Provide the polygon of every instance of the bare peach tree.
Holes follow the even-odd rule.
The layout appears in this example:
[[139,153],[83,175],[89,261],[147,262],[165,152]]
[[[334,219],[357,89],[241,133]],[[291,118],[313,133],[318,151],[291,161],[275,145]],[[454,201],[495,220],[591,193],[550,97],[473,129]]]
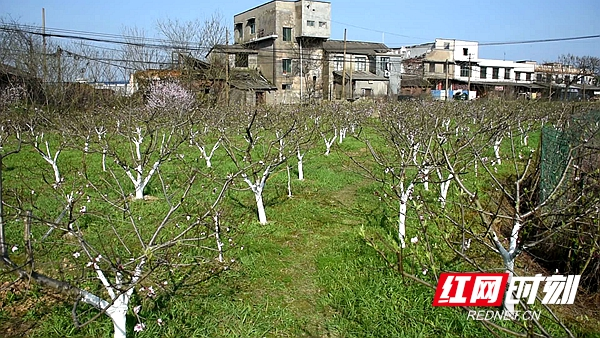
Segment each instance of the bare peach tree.
[[[10,207],[9,219],[5,210],[0,208],[0,235],[3,262],[7,270],[47,288],[52,288],[70,296],[74,301],[73,315],[76,327],[83,327],[106,313],[113,323],[114,337],[125,337],[127,332],[126,321],[128,312],[132,310],[132,298],[134,291],[153,298],[160,287],[156,282],[174,271],[197,265],[209,265],[214,272],[226,266],[223,242],[220,236],[223,220],[219,205],[237,172],[224,177],[201,173],[194,165],[174,156],[170,161],[170,171],[156,171],[162,197],[152,201],[132,200],[118,168],[114,163],[108,163],[106,172],[101,170],[101,152],[95,152],[105,144],[90,145],[90,152],[83,151],[83,143],[71,146],[68,151],[80,154],[81,162],[71,162],[78,172],[67,178],[65,183],[54,187],[34,176],[28,180],[28,187],[36,188],[35,194],[23,194],[23,189],[9,189],[0,184],[1,205]],[[8,156],[15,156],[20,148],[20,133],[6,125],[1,134],[3,149],[1,160]],[[109,156],[118,152],[116,143],[112,143],[116,129],[107,128]],[[93,309],[99,312],[83,324],[79,320],[81,312],[87,313]],[[6,238],[6,227],[13,229],[10,233],[15,234],[15,227],[22,227],[22,236]],[[152,204],[160,205],[158,215],[151,216],[147,213]],[[53,247],[55,258],[45,258],[46,247]],[[133,331],[142,331],[146,324],[139,320]],[[160,126],[165,135],[173,131],[168,124]],[[144,152],[160,152],[161,148],[145,148]],[[16,162],[27,172],[28,163]],[[127,148],[127,142],[121,142],[121,147]],[[142,121],[128,121],[134,125]],[[183,252],[182,247],[191,247]],[[136,306],[134,315],[140,310]]]

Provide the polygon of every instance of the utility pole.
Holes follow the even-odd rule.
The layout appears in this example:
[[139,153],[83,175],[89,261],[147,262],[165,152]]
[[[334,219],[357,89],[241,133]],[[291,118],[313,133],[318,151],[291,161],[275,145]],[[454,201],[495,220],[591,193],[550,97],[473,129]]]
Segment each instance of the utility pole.
[[42,8],[42,27],[43,47],[42,45],[43,51],[43,83],[46,83],[47,79],[47,70],[46,49],[46,42],[45,21],[45,8]]
[[353,92],[354,90],[352,80],[353,82],[353,70],[354,64],[353,55],[350,55],[350,74],[349,78],[350,92],[350,99],[353,99]]
[[300,103],[304,102],[303,101],[303,68],[302,49],[302,38],[299,38],[298,41],[299,41],[300,59]]
[[448,88],[449,84],[449,62],[447,58],[445,62],[446,67],[445,78],[445,101],[447,101],[449,100],[448,95],[449,97],[449,92]]
[[[227,51],[226,55],[225,74],[225,100],[226,106],[229,106],[229,78],[229,54]],[[226,28],[226,45],[228,45],[229,39],[229,35],[228,28]]]
[[342,99],[345,99],[346,98],[345,91],[345,87],[346,63],[346,36],[347,31],[348,30],[344,29],[344,35],[343,54],[343,61],[342,80],[342,96],[341,94]]
[[471,74],[471,53],[469,53],[468,56],[469,63],[468,64],[468,96],[467,100],[470,100],[470,92]]

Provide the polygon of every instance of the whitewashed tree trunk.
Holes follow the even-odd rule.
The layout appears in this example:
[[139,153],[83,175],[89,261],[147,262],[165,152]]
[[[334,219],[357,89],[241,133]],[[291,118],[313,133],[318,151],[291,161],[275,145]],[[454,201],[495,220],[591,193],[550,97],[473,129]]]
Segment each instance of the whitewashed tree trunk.
[[[56,151],[53,156],[50,150],[48,141],[45,141],[46,153],[39,148],[37,139],[39,138],[36,135],[35,147],[38,152],[46,162],[47,162],[51,165],[55,178],[55,184],[59,184],[61,181],[61,177],[57,163],[58,158],[61,152],[60,149]],[[43,132],[39,140],[43,139]]]
[[342,144],[343,140],[346,136],[346,135],[348,128],[346,127],[339,129],[339,144]]
[[103,272],[94,261],[93,266],[98,278],[102,283],[106,290],[112,302],[108,302],[90,293],[83,294],[82,301],[94,306],[100,310],[106,309],[106,313],[111,319],[113,323],[114,333],[114,338],[126,338],[126,316],[128,311],[129,305],[134,288],[140,278],[142,270],[145,261],[143,258],[136,268],[130,282],[125,285],[123,281],[123,276],[120,272],[116,274],[116,283],[114,287],[109,283]]
[[[405,248],[406,228],[406,219],[407,205],[408,201],[412,194],[414,189],[414,184],[411,182],[406,190],[401,192],[400,203],[399,208],[398,227],[399,239],[401,244],[401,248]],[[403,183],[401,185],[403,188]]]
[[327,156],[330,154],[331,147],[335,142],[338,135],[337,134],[337,128],[334,132],[334,136],[330,139],[328,139],[323,133],[322,136],[325,142],[326,147],[326,151],[324,155]]
[[[95,127],[95,130],[97,134],[98,140],[101,144],[102,139],[105,135],[106,133],[106,129],[102,126],[100,127]],[[103,146],[102,153],[102,164],[103,172],[106,172],[106,156],[107,150],[106,146]]]
[[144,190],[147,185],[154,174],[160,165],[160,161],[157,161],[145,177],[143,175],[143,169],[141,165],[139,165],[135,169],[136,176],[134,176],[130,169],[125,169],[127,175],[130,179],[134,185],[135,193],[135,199],[144,199]]
[[439,200],[442,208],[445,208],[445,206],[447,199],[447,194],[449,189],[450,183],[453,178],[454,177],[452,173],[449,174],[446,180],[445,181],[440,171],[438,169],[437,173],[440,180],[441,181],[440,186],[440,195]]
[[424,188],[425,191],[429,191],[429,173],[431,172],[432,168],[429,166],[423,166],[423,169],[421,169],[421,175]]
[[197,148],[199,149],[203,158],[204,160],[205,158],[207,168],[211,168],[212,164],[211,160],[216,150],[219,148],[221,139],[220,141],[219,139],[213,146],[210,152],[211,153],[207,153],[204,145],[200,145],[196,143]]
[[267,220],[262,194],[267,178],[270,176],[272,168],[270,164],[264,171],[261,177],[257,178],[257,182],[252,182],[247,176],[246,174],[242,174],[243,179],[248,185],[250,187],[254,194],[257,207],[257,211],[260,224],[267,224]]
[[501,164],[500,147],[501,143],[503,138],[501,136],[500,138],[495,140],[494,142],[494,146],[493,147],[496,160],[496,162],[499,166]]
[[105,148],[103,148],[102,157],[102,166],[103,172],[106,172],[106,157],[107,149]]
[[299,146],[297,149],[297,153],[298,165],[297,163],[298,171],[298,179],[302,181],[303,179],[304,181],[303,163],[303,160],[304,154],[301,154]]
[[218,261],[222,263],[224,262],[223,256],[223,252],[222,247],[223,249],[223,244],[220,237],[220,226],[219,215],[215,214],[213,217],[214,222],[215,226],[215,237],[217,246],[218,254]]
[[290,166],[288,165],[286,165],[287,175],[287,183],[288,197],[290,198],[294,196],[292,196],[291,183],[291,177]]

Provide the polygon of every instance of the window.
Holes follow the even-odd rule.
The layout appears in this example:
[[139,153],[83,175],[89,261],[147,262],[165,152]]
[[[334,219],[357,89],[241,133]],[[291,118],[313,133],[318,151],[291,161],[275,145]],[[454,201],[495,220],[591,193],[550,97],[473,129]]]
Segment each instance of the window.
[[487,77],[487,67],[480,67],[480,78],[482,79],[486,79]]
[[312,27],[316,26],[315,25],[315,21],[309,20],[307,20],[307,26]]
[[255,20],[253,17],[252,19],[248,19],[247,24],[250,30],[250,34],[255,34]]
[[565,84],[568,84],[569,83],[571,79],[570,80],[570,75],[566,75],[565,74],[564,79]]
[[449,50],[450,48],[450,44],[449,42],[445,42],[444,45],[444,49]]
[[504,80],[505,79],[507,80],[510,79],[510,68],[505,68]]
[[543,75],[541,74],[536,74],[536,81],[538,82],[542,82],[543,80]]
[[464,56],[468,56],[469,55],[468,50],[468,48],[463,48],[463,54]]
[[531,77],[532,73],[526,73],[526,81],[531,81]]
[[470,71],[470,67],[467,65],[461,65],[460,68],[460,76],[463,77],[469,77],[471,76]]
[[389,66],[390,58],[388,57],[381,57],[380,62],[380,70],[383,71],[389,70]]
[[366,71],[366,57],[356,57],[356,70],[359,71]]
[[238,38],[241,39],[243,39],[243,23],[236,23],[235,26],[235,33],[236,33]]
[[237,53],[239,54],[235,54],[235,67],[248,67],[248,53]]
[[515,79],[516,81],[520,81],[521,79],[521,72],[515,72]]
[[282,84],[282,90],[291,90],[292,88],[292,84]]
[[288,27],[283,27],[283,41],[292,41],[292,28]]
[[448,73],[448,64],[446,63],[444,63],[443,68],[443,73],[446,74]]
[[431,62],[429,64],[429,72],[431,73],[435,73],[435,63]]
[[282,59],[282,70],[284,74],[291,73],[292,69],[292,60],[290,59]]
[[327,26],[327,22],[320,21],[319,23],[319,27],[322,28],[326,28]]
[[343,61],[343,56],[336,56],[334,59],[334,71],[342,71],[343,69],[343,65],[344,59]]
[[498,79],[499,77],[499,68],[495,67],[492,70],[492,79]]

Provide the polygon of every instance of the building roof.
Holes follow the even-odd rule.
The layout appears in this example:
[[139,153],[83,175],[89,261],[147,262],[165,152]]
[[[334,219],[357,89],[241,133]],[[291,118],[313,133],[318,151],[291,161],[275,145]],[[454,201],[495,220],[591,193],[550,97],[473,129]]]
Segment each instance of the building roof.
[[241,90],[273,90],[278,89],[256,70],[248,69],[250,70],[232,69],[230,76],[229,82],[231,86]]
[[[388,81],[388,79],[384,77],[368,72],[364,71],[353,71],[351,75],[349,71],[344,75],[346,75],[346,79],[350,79],[351,76],[353,81]],[[333,73],[335,76],[342,77],[342,71],[334,71]]]
[[422,87],[426,88],[431,86],[433,84],[426,79],[421,76],[412,75],[408,75],[408,76],[403,75],[403,76],[401,80],[401,87]]
[[[353,54],[374,55],[378,53],[382,53],[387,52],[390,50],[385,44],[381,43],[368,42],[358,41],[346,41],[346,54]],[[344,53],[344,40],[329,40],[324,42],[323,43],[323,48],[326,52],[333,53]]]
[[257,54],[258,54],[258,51],[253,49],[249,49],[239,44],[235,44],[233,45],[216,45],[207,53],[209,54],[214,51],[216,52],[220,52],[232,54],[240,53]]
[[[288,1],[286,0],[273,0],[262,4],[246,10],[242,12],[235,14],[234,17],[245,13],[270,4],[276,2],[299,2],[303,0]],[[330,3],[329,1],[323,1],[313,0],[313,2]]]

